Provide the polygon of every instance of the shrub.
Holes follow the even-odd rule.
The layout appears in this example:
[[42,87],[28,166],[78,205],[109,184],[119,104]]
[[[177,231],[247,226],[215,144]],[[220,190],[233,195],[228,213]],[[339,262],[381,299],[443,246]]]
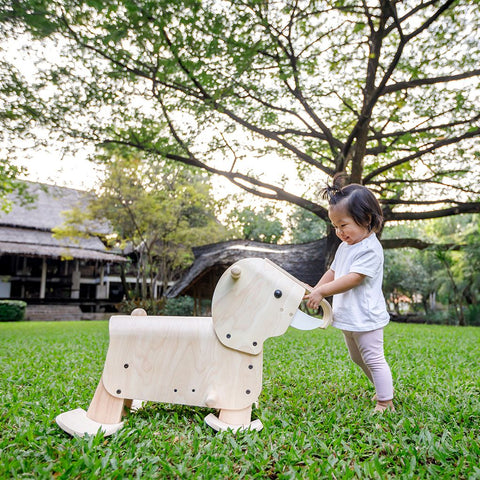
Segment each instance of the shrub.
[[192,316],[194,309],[194,301],[192,297],[186,296],[176,298],[172,298],[167,300],[163,311],[163,315],[174,316]]
[[445,310],[438,310],[428,313],[425,318],[426,318],[426,324],[449,325],[457,325],[457,321],[455,313],[452,308]]
[[124,300],[115,306],[120,313],[129,314],[136,308],[142,308],[146,311],[148,315],[181,316],[192,316],[194,309],[194,302],[193,298],[186,296],[168,299],[163,298],[157,299],[142,299],[138,298],[134,299]]
[[480,305],[476,304],[470,304],[472,305],[468,305],[465,314],[467,325],[474,326],[480,326]]
[[8,300],[0,300],[0,322],[13,321],[19,321],[24,320],[25,312],[27,303],[22,301]]

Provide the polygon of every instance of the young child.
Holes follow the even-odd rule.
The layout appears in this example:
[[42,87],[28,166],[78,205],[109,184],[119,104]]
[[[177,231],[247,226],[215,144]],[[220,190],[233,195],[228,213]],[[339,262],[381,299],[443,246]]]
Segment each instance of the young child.
[[330,269],[322,277],[310,294],[305,296],[309,308],[317,309],[322,298],[333,295],[333,326],[342,331],[352,360],[361,367],[376,389],[376,403],[375,411],[394,410],[393,401],[393,385],[391,371],[384,357],[383,340],[383,329],[390,322],[382,290],[383,268],[384,259],[382,247],[375,233],[380,231],[383,221],[383,215],[379,203],[371,191],[365,187],[357,184],[350,184],[342,188],[328,187],[324,191],[329,201],[329,217],[338,237],[342,240]]

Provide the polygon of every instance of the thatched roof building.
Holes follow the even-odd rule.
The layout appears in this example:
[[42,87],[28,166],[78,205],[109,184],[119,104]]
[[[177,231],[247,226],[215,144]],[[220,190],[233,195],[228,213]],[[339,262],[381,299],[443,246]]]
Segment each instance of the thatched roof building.
[[[78,206],[84,206],[89,202],[85,192],[68,188],[27,182],[28,186],[28,192],[35,200],[31,203],[14,203],[10,213],[0,212],[0,254],[7,254],[54,258],[67,258],[116,262],[121,262],[125,261],[124,257],[107,251],[105,246],[100,239],[95,237],[83,238],[77,240],[65,239],[59,240],[53,237],[52,229],[59,226],[65,221],[64,212]],[[105,226],[103,231],[107,231]]]
[[[89,200],[85,192],[68,188],[26,182],[28,195],[33,198],[33,202],[23,202],[19,199],[12,198],[13,205],[8,213],[0,211],[0,298],[21,299],[28,303],[27,316],[35,304],[40,305],[77,306],[78,312],[98,312],[100,308],[109,308],[122,297],[122,289],[118,272],[121,264],[127,259],[122,255],[108,251],[100,239],[93,236],[75,239],[56,239],[53,235],[53,229],[62,225],[65,220],[64,213],[76,207],[85,208]],[[102,233],[108,233],[108,228],[104,225]],[[53,312],[48,312],[49,318],[53,316]],[[64,311],[59,318],[65,318]]]
[[300,280],[310,285],[315,285],[323,273],[326,239],[322,239],[317,241],[304,244],[292,245],[276,245],[250,241],[239,240],[217,243],[192,249],[195,257],[194,263],[181,279],[168,292],[168,297],[174,297],[182,295],[189,295],[196,299],[211,299],[216,285],[220,277],[229,266],[238,260],[249,257],[267,258],[276,263],[285,270]]

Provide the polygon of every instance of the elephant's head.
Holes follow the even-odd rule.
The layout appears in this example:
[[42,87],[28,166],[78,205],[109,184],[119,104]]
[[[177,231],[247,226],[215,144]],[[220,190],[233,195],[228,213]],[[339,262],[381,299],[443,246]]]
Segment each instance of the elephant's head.
[[[267,338],[281,335],[285,332],[297,313],[300,304],[308,287],[269,260],[257,258],[248,258],[239,261],[232,265],[222,276],[216,286],[212,301],[212,314],[215,331],[218,338],[225,346],[251,354],[259,354],[263,348],[263,343]],[[330,309],[324,305],[329,310],[324,313],[330,316]]]

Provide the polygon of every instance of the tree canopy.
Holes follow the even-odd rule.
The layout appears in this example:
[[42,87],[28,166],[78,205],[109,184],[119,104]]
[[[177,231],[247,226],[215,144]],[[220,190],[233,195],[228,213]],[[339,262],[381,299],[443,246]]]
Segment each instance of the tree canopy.
[[232,230],[237,232],[235,236],[243,239],[273,244],[277,244],[286,230],[276,215],[277,214],[271,206],[265,206],[261,211],[257,212],[249,206],[242,209],[235,208],[228,214],[227,222]]
[[[137,295],[144,299],[155,297],[158,285],[163,295],[169,285],[193,259],[191,247],[229,238],[227,230],[215,219],[216,204],[211,195],[211,188],[205,173],[200,174],[180,165],[166,165],[162,163],[145,162],[141,157],[117,155],[103,157],[106,174],[97,192],[92,194],[86,209],[74,209],[68,212],[65,224],[55,230],[57,237],[70,236],[76,238],[83,234],[100,236],[108,246],[125,249],[133,260],[131,267],[138,277],[135,291],[131,292],[124,279],[125,294]],[[105,221],[109,223],[110,229],[105,229]]]
[[[1,11],[4,41],[27,35],[29,46],[39,43],[44,52],[34,74],[23,78],[11,63],[4,84],[8,86],[11,101],[2,112],[11,129],[24,128],[31,119],[62,139],[68,137],[101,145],[127,145],[153,156],[169,159],[223,176],[242,189],[267,199],[284,201],[308,210],[328,222],[327,210],[318,197],[318,188],[339,172],[347,172],[350,182],[362,183],[372,189],[381,200],[386,221],[426,219],[479,211],[479,146],[480,4],[478,0],[295,0],[273,1],[249,0],[167,0],[145,1],[121,0],[80,0],[73,2],[50,0],[5,1]],[[50,43],[62,54],[53,57],[46,52]],[[294,178],[304,188],[291,188]]]
[[[385,257],[385,271],[383,289],[389,302],[399,315],[400,301],[406,297],[414,311],[418,309],[420,300],[426,317],[430,321],[447,321],[462,325],[480,325],[480,277],[479,273],[480,255],[478,240],[480,229],[480,219],[478,215],[469,214],[416,222],[417,235],[425,239],[426,243],[436,241],[436,245],[421,249],[404,249],[400,251],[387,251]],[[411,229],[411,225],[403,223],[386,229],[384,237],[399,236],[395,230]],[[437,309],[436,301],[441,303],[441,308]],[[444,243],[439,246],[439,241]]]

